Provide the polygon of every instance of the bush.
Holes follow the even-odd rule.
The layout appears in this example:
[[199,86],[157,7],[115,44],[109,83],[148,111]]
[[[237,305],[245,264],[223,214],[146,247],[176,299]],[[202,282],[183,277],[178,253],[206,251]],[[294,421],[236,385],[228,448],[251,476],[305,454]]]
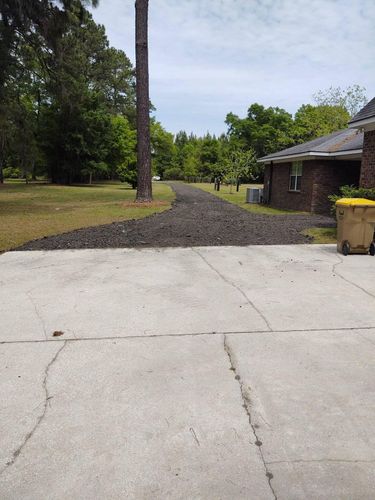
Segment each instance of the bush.
[[372,200],[375,200],[375,188],[357,188],[359,187],[345,185],[339,188],[340,194],[332,195],[328,197],[333,204],[332,208],[332,212],[335,212],[335,205],[336,201],[342,198],[364,198]]
[[183,180],[184,178],[184,174],[182,170],[180,168],[176,167],[170,167],[164,171],[163,179],[168,180]]
[[117,167],[116,172],[121,182],[125,183],[129,183],[132,187],[132,189],[136,189],[137,187],[137,168],[135,163],[130,164],[130,163],[127,165],[124,164]]
[[24,174],[22,173],[21,169],[13,167],[7,167],[3,169],[3,172],[4,178],[13,179],[17,179],[24,178]]

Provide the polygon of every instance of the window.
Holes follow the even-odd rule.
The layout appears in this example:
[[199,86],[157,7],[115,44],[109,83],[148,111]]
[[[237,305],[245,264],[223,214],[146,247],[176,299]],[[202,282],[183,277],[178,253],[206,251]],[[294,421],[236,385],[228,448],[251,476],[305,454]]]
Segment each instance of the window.
[[290,174],[289,189],[291,191],[297,191],[297,192],[301,190],[302,164],[302,161],[296,161],[298,162],[293,162],[290,170]]

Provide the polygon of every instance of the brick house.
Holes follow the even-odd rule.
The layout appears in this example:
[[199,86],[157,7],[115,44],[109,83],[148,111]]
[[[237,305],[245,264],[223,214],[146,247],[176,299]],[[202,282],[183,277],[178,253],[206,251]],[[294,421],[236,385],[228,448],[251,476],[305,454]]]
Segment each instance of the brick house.
[[360,180],[359,185],[366,188],[375,188],[375,97],[349,122],[349,128],[363,131],[364,135]]
[[330,209],[329,195],[338,192],[338,188],[343,185],[355,185],[368,188],[375,187],[375,97],[349,122],[349,128],[328,135],[263,157],[259,161],[265,163],[264,190],[264,201],[272,206],[279,208],[320,213],[328,213]]

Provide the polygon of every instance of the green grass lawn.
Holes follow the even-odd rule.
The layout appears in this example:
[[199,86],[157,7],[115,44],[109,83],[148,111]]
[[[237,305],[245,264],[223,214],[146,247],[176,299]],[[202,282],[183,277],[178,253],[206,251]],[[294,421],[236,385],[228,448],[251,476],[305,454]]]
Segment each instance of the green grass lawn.
[[206,183],[194,183],[193,186],[215,195],[227,201],[237,205],[244,209],[254,213],[269,215],[301,214],[305,215],[308,213],[273,208],[262,204],[254,204],[246,203],[246,189],[250,187],[263,187],[263,184],[244,184],[240,186],[239,192],[236,192],[236,188],[232,186],[232,193],[230,193],[230,187],[221,184],[220,191],[214,191],[214,184]]
[[313,238],[312,243],[317,244],[334,244],[337,242],[336,237],[337,233],[336,228],[324,228],[326,227],[321,228],[313,227],[302,231],[302,234]]
[[15,181],[9,181],[0,186],[0,251],[8,250],[33,239],[61,233],[80,228],[109,223],[117,221],[142,218],[169,209],[175,196],[170,187],[164,184],[153,183],[154,200],[152,204],[137,205],[133,203],[135,198],[135,192],[128,185],[117,182],[100,183],[91,185],[65,186],[38,183],[34,184],[27,184]]

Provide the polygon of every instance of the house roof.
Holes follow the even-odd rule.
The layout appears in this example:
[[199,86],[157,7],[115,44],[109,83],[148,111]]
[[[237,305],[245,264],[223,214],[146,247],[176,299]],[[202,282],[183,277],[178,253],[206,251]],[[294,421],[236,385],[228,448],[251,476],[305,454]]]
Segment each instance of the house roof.
[[374,118],[375,121],[375,98],[374,98],[368,102],[349,122],[349,124],[353,124],[364,120],[368,120]]
[[337,131],[330,134],[299,145],[276,152],[259,159],[262,162],[267,162],[277,160],[285,160],[307,156],[330,157],[334,157],[344,155],[357,154],[362,152],[363,140],[364,133],[354,129],[344,129],[346,130]]

